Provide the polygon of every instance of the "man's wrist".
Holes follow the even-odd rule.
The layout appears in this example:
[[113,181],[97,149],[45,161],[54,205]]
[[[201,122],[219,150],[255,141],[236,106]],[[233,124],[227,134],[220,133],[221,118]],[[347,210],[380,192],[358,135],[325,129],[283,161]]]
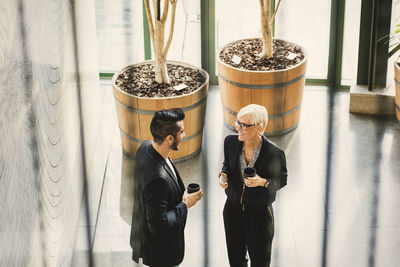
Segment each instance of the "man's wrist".
[[186,206],[186,209],[188,209],[188,204],[184,201],[181,202]]

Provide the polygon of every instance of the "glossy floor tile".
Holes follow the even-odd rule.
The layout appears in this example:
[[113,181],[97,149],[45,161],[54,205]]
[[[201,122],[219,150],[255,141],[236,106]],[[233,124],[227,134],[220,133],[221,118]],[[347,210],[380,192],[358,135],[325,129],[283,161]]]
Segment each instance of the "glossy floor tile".
[[[285,150],[289,174],[287,186],[280,191],[274,205],[276,222],[272,267],[314,266],[357,266],[396,267],[400,261],[400,193],[400,125],[391,118],[365,116],[348,113],[349,97],[348,92],[337,92],[331,100],[325,87],[307,87],[304,92],[300,125],[296,130],[283,136],[270,138]],[[211,87],[209,91],[202,149],[201,153],[190,159],[176,164],[185,184],[196,182],[202,185],[204,197],[196,206],[190,209],[186,229],[186,254],[181,266],[228,266],[222,214],[225,195],[218,185],[216,176],[221,167],[223,154],[223,138],[233,132],[223,126],[219,87]],[[96,266],[140,266],[131,261],[131,250],[129,246],[130,223],[133,204],[133,171],[132,160],[122,154],[116,117],[108,123],[113,129],[113,140],[109,155],[94,244],[94,255]],[[102,90],[113,100],[110,83],[103,81]],[[333,101],[334,108],[328,108]]]

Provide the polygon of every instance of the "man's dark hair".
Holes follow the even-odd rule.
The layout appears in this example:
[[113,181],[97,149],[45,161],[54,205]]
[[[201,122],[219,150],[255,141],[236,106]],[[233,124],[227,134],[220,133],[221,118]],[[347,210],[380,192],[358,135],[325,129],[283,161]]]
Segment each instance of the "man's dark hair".
[[174,109],[162,110],[155,112],[150,125],[150,130],[155,143],[161,144],[169,134],[176,138],[180,128],[177,124],[178,121],[182,121],[185,117],[184,111],[179,108],[172,108]]

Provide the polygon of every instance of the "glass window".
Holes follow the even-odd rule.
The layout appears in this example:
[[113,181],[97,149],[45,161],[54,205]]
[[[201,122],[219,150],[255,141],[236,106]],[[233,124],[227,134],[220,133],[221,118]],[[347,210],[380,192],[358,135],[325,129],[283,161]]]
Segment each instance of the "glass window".
[[346,1],[345,12],[344,37],[343,53],[342,74],[342,79],[341,83],[344,85],[353,85],[356,83],[357,75],[358,56],[359,36],[360,32],[361,6],[361,0],[352,0]]
[[[168,59],[181,61],[192,64],[198,67],[202,66],[201,65],[201,10],[200,1],[184,0],[179,0],[176,9],[174,33],[171,45],[167,57]],[[167,21],[166,32],[166,39],[169,33],[169,21]]]
[[[295,0],[285,0],[281,2],[275,21],[275,34],[276,38],[283,39],[300,45],[305,49],[308,56],[307,78],[327,78],[327,71],[329,47],[330,1],[310,0],[301,1]],[[218,51],[227,43],[238,39],[247,38],[261,37],[261,25],[259,1],[254,0],[250,1],[234,0],[219,0],[215,2],[216,8],[216,45]],[[310,10],[317,10],[317,12],[310,12]],[[274,1],[277,5],[278,0]]]
[[217,0],[215,3],[215,7],[216,49],[218,51],[228,43],[239,39],[261,37],[261,23],[259,7],[259,1],[255,0],[250,1],[236,0]]
[[329,48],[330,23],[331,1],[309,0],[302,1],[294,0],[285,0],[281,2],[276,18],[275,29],[275,34],[276,38],[283,39],[301,45],[306,51],[308,58],[307,69],[306,74],[307,78],[327,79]]
[[[123,66],[144,61],[144,43],[143,20],[143,1],[121,0],[98,0],[96,3],[97,33],[99,54],[99,61],[100,71],[115,71],[120,70]],[[167,57],[167,59],[183,61],[197,66],[201,66],[201,42],[200,1],[180,0],[177,5],[175,19],[174,33]],[[166,39],[168,38],[171,13],[170,13],[167,20],[165,34]]]
[[115,71],[120,69],[124,66],[130,64],[140,62],[144,60],[144,47],[143,28],[142,5],[142,1],[122,0],[104,0],[100,1],[96,1],[96,19],[98,46],[99,62],[99,67],[100,71]]

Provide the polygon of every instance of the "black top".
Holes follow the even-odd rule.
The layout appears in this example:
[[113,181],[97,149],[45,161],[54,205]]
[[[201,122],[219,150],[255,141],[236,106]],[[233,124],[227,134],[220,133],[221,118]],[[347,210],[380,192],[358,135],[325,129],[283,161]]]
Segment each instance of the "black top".
[[152,266],[173,266],[181,263],[184,256],[184,231],[187,215],[187,206],[182,202],[182,198],[185,188],[177,169],[173,165],[176,175],[176,179],[163,158],[153,147],[151,141],[145,141],[138,150],[135,158],[134,175],[134,203],[130,243],[133,250],[133,260],[138,263],[139,258],[143,258],[143,263]]
[[239,158],[243,148],[243,142],[238,140],[238,134],[226,136],[224,143],[224,159],[222,171],[228,174],[228,186],[225,190],[229,202],[239,205],[243,208],[241,209],[252,210],[264,209],[273,203],[276,195],[276,191],[283,187],[287,184],[287,175],[286,160],[284,152],[277,146],[264,136],[262,140],[261,151],[254,165],[257,173],[260,177],[265,178],[270,182],[267,188],[259,186],[250,188],[250,187],[243,186],[243,182],[241,178]]

